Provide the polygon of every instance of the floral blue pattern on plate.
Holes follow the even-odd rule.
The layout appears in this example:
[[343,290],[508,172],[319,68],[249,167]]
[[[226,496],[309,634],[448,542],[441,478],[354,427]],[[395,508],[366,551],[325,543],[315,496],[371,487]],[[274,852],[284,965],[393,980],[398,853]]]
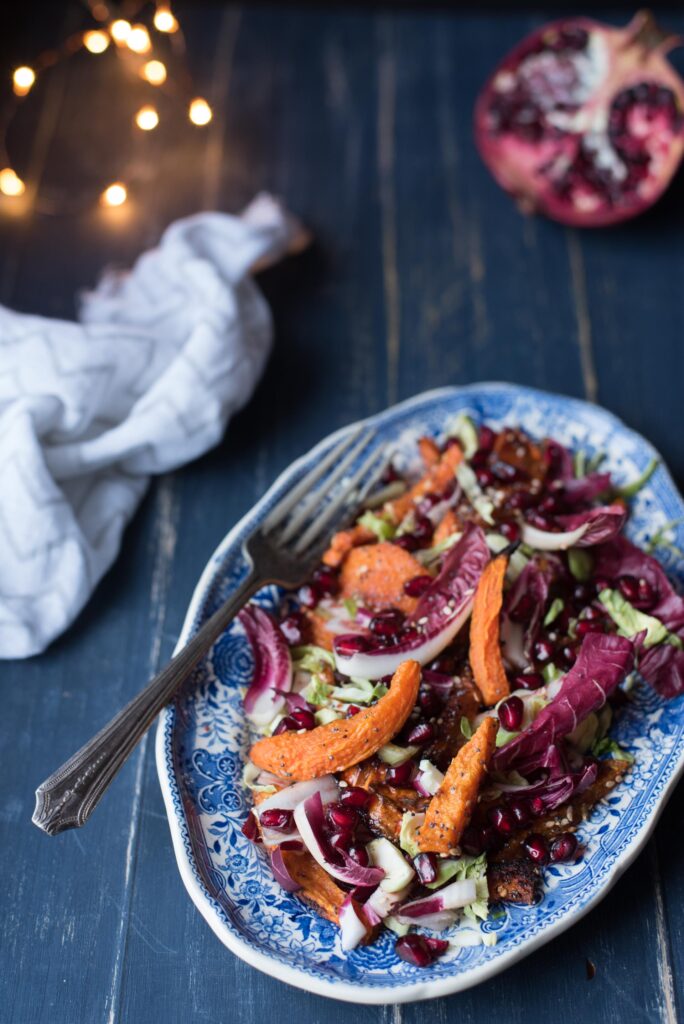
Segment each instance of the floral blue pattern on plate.
[[[511,907],[483,927],[497,934],[497,945],[456,949],[426,970],[414,967],[396,958],[392,934],[385,932],[375,944],[342,954],[338,930],[276,884],[264,854],[244,837],[240,830],[250,804],[240,778],[250,738],[241,703],[241,688],[249,683],[252,664],[249,648],[236,625],[220,638],[207,660],[196,669],[183,694],[162,713],[157,732],[157,765],[179,868],[190,896],[222,942],[245,961],[281,980],[319,994],[367,1004],[417,1000],[457,992],[491,976],[569,927],[600,900],[644,845],[684,765],[684,700],[665,702],[642,684],[614,733],[621,744],[634,753],[637,761],[626,779],[580,829],[588,850],[579,864],[547,868],[544,901],[533,907]],[[575,450],[607,452],[606,466],[619,484],[636,479],[657,453],[647,442],[606,411],[578,400],[505,384],[486,384],[428,392],[369,419],[376,431],[375,444],[396,447],[398,462],[414,460],[415,440],[422,433],[439,434],[453,415],[461,410],[494,425],[519,425],[535,436],[551,435]],[[240,544],[284,492],[344,433],[340,430],[291,466],[219,546],[198,582],[179,641],[181,647],[246,573]],[[627,533],[641,544],[668,522],[684,516],[684,503],[662,463],[634,502]],[[670,550],[657,552],[680,588],[684,580],[684,567]],[[278,589],[266,587],[256,598],[266,608],[277,607]],[[679,526],[676,544],[684,547],[684,527]]]

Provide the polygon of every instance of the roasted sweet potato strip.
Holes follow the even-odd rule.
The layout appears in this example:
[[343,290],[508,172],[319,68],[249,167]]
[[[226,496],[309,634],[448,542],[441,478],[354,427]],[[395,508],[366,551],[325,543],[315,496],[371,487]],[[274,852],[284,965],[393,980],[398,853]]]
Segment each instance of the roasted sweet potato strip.
[[472,738],[463,746],[451,763],[437,792],[432,798],[426,811],[425,821],[418,834],[418,844],[421,851],[448,854],[456,848],[463,831],[469,822],[476,805],[478,792],[495,746],[497,723],[493,716],[484,719]]
[[323,555],[322,560],[325,564],[335,568],[341,565],[348,553],[357,546],[371,543],[375,538],[375,534],[364,526],[357,524],[349,529],[341,531],[333,535],[330,545]]
[[421,437],[418,441],[418,446],[421,458],[425,467],[428,469],[437,464],[440,460],[441,456],[441,452],[439,447],[433,439],[429,437]]
[[428,493],[442,493],[453,478],[455,470],[464,457],[459,445],[451,445],[442,455],[439,462],[430,468],[427,472],[407,493],[388,503],[384,507],[384,511],[389,515],[393,522],[398,524],[412,508],[414,503],[421,497]]
[[418,602],[404,593],[404,583],[408,580],[425,574],[425,569],[410,553],[390,542],[380,542],[376,544],[359,546],[348,553],[340,572],[341,596],[358,598],[372,607],[396,607],[410,615]]
[[447,509],[436,529],[433,536],[433,544],[436,545],[447,539],[452,534],[458,531],[460,526],[459,521],[453,509]]
[[347,894],[337,886],[332,878],[313,858],[307,851],[282,850],[282,855],[285,866],[292,879],[302,887],[297,894],[308,901],[312,902],[322,915],[334,923],[338,922],[339,911]]
[[417,661],[407,661],[402,663],[394,674],[388,693],[372,706],[347,719],[340,719],[306,732],[286,732],[259,740],[250,751],[250,759],[259,767],[287,780],[308,780],[328,773],[341,771],[370,757],[402,728],[415,704],[420,680],[420,667]]
[[469,656],[475,682],[481,694],[485,705],[490,706],[509,694],[510,689],[502,659],[500,637],[500,615],[503,598],[503,584],[508,562],[507,557],[501,555],[488,563],[480,577],[475,596],[470,628],[470,647]]

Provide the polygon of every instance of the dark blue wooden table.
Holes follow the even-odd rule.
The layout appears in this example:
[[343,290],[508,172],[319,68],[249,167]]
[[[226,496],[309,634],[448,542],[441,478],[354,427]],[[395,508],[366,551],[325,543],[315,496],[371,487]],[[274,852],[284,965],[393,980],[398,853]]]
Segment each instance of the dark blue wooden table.
[[[149,738],[140,745],[85,829],[49,839],[30,824],[34,787],[117,710],[172,652],[195,581],[215,545],[282,468],[323,434],[425,388],[481,380],[508,379],[599,401],[654,441],[680,480],[684,478],[681,389],[684,381],[684,183],[681,178],[655,212],[624,228],[581,234],[521,216],[485,173],[471,143],[471,111],[476,92],[489,69],[518,37],[546,18],[544,13],[484,14],[207,6],[188,3],[184,18],[192,64],[217,113],[206,133],[179,133],[159,156],[162,175],[139,194],[128,222],[115,230],[87,212],[74,217],[29,217],[0,221],[0,302],[43,314],[73,316],[73,296],[106,262],[128,263],[173,217],[202,208],[237,209],[262,187],[281,195],[315,231],[316,247],[261,278],[275,315],[278,344],[255,398],[216,450],[183,471],[155,483],[126,535],[122,555],[75,626],[41,658],[2,665],[1,786],[0,1019],[1,1024],[163,1024],[189,1021],[244,1024],[291,1020],[332,1024],[576,1020],[606,1024],[651,1021],[673,1024],[684,1011],[684,860],[680,854],[684,788],[674,795],[648,848],[601,905],[575,928],[495,980],[448,1000],[402,1007],[353,1007],[298,992],[247,967],[220,945],[189,900],[176,870]],[[84,101],[83,66],[68,64],[41,106],[29,156],[34,176],[59,173],[61,137],[85,129],[74,113]],[[34,32],[60,32],[54,11]],[[684,33],[684,15],[671,11],[663,17]],[[12,51],[7,38],[0,45],[8,62]],[[626,22],[630,9],[609,15]]]

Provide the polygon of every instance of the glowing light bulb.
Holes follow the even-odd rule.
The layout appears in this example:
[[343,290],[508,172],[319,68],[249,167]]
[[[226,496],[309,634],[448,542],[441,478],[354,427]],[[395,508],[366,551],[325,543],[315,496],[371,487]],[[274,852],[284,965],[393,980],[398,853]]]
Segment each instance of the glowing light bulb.
[[145,63],[141,69],[140,74],[147,82],[153,85],[160,85],[164,83],[167,77],[167,72],[165,64],[158,60],[152,60]]
[[177,20],[168,7],[161,6],[156,9],[153,21],[155,27],[158,31],[166,33],[173,33],[177,31],[179,26]]
[[110,28],[109,28],[111,36],[117,44],[121,45],[126,43],[131,33],[132,29],[131,23],[124,19],[117,19],[111,23]]
[[137,24],[132,26],[130,32],[125,40],[126,44],[133,52],[141,54],[148,52],[151,48],[151,43],[148,31],[145,25]]
[[24,96],[29,92],[35,82],[36,76],[32,68],[25,66],[20,66],[13,73],[13,90],[17,96]]
[[104,52],[109,46],[109,39],[106,33],[100,30],[92,30],[85,33],[83,39],[84,45],[88,51],[94,54],[99,54]]
[[7,167],[0,170],[0,190],[4,195],[14,197],[22,195],[25,191],[25,184],[12,168]]
[[196,125],[203,126],[209,123],[213,117],[213,113],[211,108],[205,99],[199,97],[192,100],[189,107],[188,115],[191,122]]
[[141,130],[148,131],[152,130],[158,126],[159,118],[157,111],[153,105],[147,105],[140,108],[135,117],[135,123]]
[[118,207],[124,204],[127,199],[127,190],[124,184],[120,182],[115,182],[108,186],[102,193],[100,197],[101,204],[106,207]]

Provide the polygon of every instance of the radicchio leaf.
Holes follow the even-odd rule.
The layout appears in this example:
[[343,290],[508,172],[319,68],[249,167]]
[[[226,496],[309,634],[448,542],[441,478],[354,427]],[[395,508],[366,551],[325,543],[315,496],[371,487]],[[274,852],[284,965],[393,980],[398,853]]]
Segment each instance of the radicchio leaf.
[[[513,793],[517,796],[523,796],[528,799],[534,797],[540,798],[543,804],[544,810],[548,812],[574,799],[587,789],[595,782],[598,775],[598,763],[594,761],[584,765],[578,772],[572,772],[558,765],[541,781],[525,786],[502,786],[502,791]],[[553,748],[557,753],[559,761],[563,759],[559,747]],[[555,760],[556,754],[551,754],[545,759],[548,761]]]
[[[554,577],[554,565],[549,560],[542,568],[536,560],[531,560],[524,568],[511,588],[507,596],[503,617],[502,632],[504,639],[509,631],[508,626],[514,627],[517,623],[511,622],[510,616],[523,600],[532,608],[531,616],[525,626],[523,638],[523,648],[525,659],[511,659],[515,661],[522,661],[521,668],[525,661],[529,661],[532,647],[536,639],[546,608],[550,584]],[[510,653],[505,646],[503,655],[508,658]]]
[[[647,581],[656,596],[655,603],[648,608],[648,614],[660,620],[669,631],[684,640],[684,598],[677,594],[659,562],[652,556],[637,547],[624,536],[620,536],[596,549],[595,555],[595,572],[612,580],[622,575],[630,575]],[[654,689],[663,696],[671,698],[684,693],[684,651],[668,643],[664,643],[642,651],[639,661],[639,671]]]
[[351,858],[349,854],[342,850],[338,852],[344,863],[340,865],[337,852],[332,850],[325,835],[323,806],[320,793],[316,792],[297,806],[294,813],[295,824],[307,849],[317,863],[334,878],[351,886],[376,886],[385,876],[384,869],[377,867],[363,867]]
[[601,506],[582,512],[556,517],[556,523],[562,528],[559,533],[540,529],[528,523],[522,525],[522,541],[535,549],[546,551],[563,550],[573,547],[587,547],[608,541],[619,534],[627,517],[627,510],[622,504],[616,504]]
[[243,701],[247,717],[258,726],[267,725],[284,705],[284,694],[291,690],[293,677],[290,653],[285,639],[271,616],[257,605],[247,605],[239,613],[238,617],[251,648],[254,660],[253,680]]
[[611,474],[594,472],[583,477],[565,480],[553,489],[553,493],[561,497],[566,504],[571,505],[583,503],[590,503],[613,488]]
[[453,639],[470,615],[477,583],[490,555],[483,531],[471,522],[466,527],[460,540],[447,554],[441,571],[430,587],[420,599],[414,611],[406,620],[407,636],[391,647],[379,645],[371,638],[366,638],[363,650],[353,653],[343,653],[343,648],[336,643],[335,654],[338,670],[344,674],[374,680],[393,674],[401,663],[409,658],[425,664],[435,659]]
[[499,749],[493,757],[494,770],[505,771],[514,768],[524,776],[531,772],[548,766],[548,756],[559,740],[573,731],[587,715],[600,709],[611,693],[632,667],[634,658],[634,644],[626,638],[595,633],[586,635],[576,662],[567,674],[557,695],[537,716],[530,726]]
[[280,846],[276,846],[271,852],[270,857],[272,870],[275,878],[284,890],[290,892],[294,892],[300,889],[301,885],[294,880],[290,875],[285,864]]

